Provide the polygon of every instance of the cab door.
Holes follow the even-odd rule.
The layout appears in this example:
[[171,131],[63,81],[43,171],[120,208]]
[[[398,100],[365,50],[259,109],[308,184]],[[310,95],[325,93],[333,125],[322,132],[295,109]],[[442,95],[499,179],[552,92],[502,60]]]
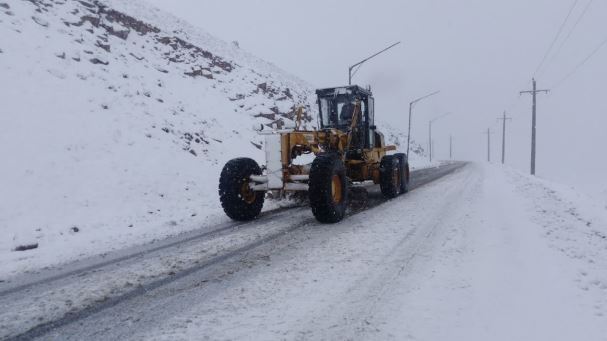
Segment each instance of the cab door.
[[376,129],[374,122],[374,98],[370,96],[369,96],[367,100],[367,105],[368,117],[366,126],[367,128],[367,147],[365,148],[374,148],[375,146],[375,127]]

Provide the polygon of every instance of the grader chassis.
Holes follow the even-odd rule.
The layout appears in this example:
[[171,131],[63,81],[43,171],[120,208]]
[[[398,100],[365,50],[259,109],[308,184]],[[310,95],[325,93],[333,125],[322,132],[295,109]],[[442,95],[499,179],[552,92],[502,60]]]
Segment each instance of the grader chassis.
[[[296,125],[293,129],[274,130],[260,133],[265,136],[265,146],[266,162],[263,168],[250,158],[239,158],[229,161],[224,167],[220,176],[219,191],[222,207],[230,218],[240,221],[252,220],[260,214],[267,191],[287,192],[307,191],[312,212],[318,221],[324,223],[336,223],[344,218],[350,192],[354,184],[371,181],[380,185],[382,194],[387,198],[393,198],[408,191],[409,169],[407,155],[402,153],[388,155],[388,151],[395,151],[397,147],[385,145],[384,137],[374,124],[374,100],[371,91],[357,86],[348,86],[317,90],[319,110],[319,129],[312,131],[300,130],[303,109],[299,109]],[[296,164],[297,157],[312,153],[315,157],[311,164]]]

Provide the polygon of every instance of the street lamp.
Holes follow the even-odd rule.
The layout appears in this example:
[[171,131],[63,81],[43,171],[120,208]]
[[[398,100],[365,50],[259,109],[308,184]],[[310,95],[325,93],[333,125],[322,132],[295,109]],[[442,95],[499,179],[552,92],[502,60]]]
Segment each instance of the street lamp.
[[436,121],[447,116],[451,114],[451,112],[449,112],[444,114],[443,114],[429,121],[429,159],[431,163],[432,161],[432,124]]
[[348,84],[352,86],[352,78],[356,73],[359,70],[354,71],[354,75],[352,72],[354,68],[362,66],[362,64],[373,58],[386,51],[392,48],[401,43],[402,42],[398,42],[384,49],[365,59],[349,67],[349,80]]
[[440,91],[436,91],[434,92],[416,99],[414,101],[410,102],[409,109],[409,122],[408,126],[407,145],[407,156],[409,156],[410,150],[410,144],[411,128],[412,116],[412,112],[414,105],[422,100],[440,93]]

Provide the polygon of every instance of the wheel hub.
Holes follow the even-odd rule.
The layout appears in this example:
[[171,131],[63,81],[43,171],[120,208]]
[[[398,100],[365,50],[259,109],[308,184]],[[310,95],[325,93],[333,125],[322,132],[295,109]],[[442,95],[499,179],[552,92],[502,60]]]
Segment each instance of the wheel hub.
[[402,182],[401,173],[398,167],[396,167],[393,171],[393,182],[395,187],[399,190],[400,190],[401,180]]
[[331,186],[332,192],[332,198],[334,203],[339,203],[342,201],[343,195],[343,191],[341,177],[340,179],[339,175],[334,175],[332,178],[332,182]]
[[256,195],[254,191],[250,188],[249,181],[246,181],[242,184],[240,194],[242,199],[248,204],[253,204],[256,198]]

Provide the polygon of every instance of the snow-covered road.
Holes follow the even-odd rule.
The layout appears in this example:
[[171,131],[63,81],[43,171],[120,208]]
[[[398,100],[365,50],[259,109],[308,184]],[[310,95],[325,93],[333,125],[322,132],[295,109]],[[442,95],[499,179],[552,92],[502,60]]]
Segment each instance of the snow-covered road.
[[[511,340],[607,340],[607,271],[606,210],[562,189],[492,165],[467,165],[404,196],[354,215],[336,225],[317,225],[305,209],[286,210],[236,233],[219,233],[202,240],[194,239],[155,257],[143,255],[123,262],[110,271],[91,270],[80,275],[83,281],[67,278],[0,295],[0,335],[14,336],[38,324],[58,320],[22,337],[60,340],[129,339],[286,339]],[[63,317],[73,307],[87,306],[92,308]],[[130,285],[126,295],[118,295]]]

